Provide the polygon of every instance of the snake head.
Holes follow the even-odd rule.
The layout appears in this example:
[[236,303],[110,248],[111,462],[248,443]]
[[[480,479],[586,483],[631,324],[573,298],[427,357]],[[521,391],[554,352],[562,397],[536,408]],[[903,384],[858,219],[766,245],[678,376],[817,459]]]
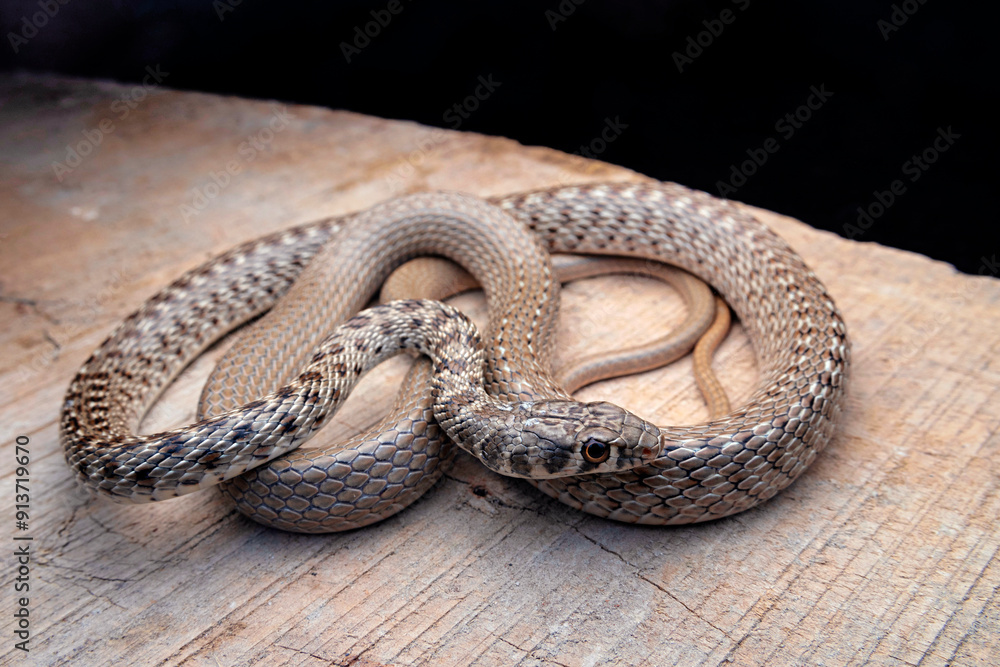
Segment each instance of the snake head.
[[654,425],[613,404],[604,402],[584,403],[566,400],[546,400],[522,405],[523,415],[518,437],[512,439],[494,453],[487,465],[500,473],[517,477],[548,478],[582,474],[612,472],[650,463],[660,452],[660,430]]

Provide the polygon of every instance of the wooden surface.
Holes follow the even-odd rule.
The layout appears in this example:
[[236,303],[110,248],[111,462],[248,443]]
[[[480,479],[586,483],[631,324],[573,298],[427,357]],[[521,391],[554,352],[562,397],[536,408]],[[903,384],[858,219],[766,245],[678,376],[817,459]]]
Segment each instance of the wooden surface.
[[[627,170],[505,140],[321,109],[158,90],[141,95],[115,84],[24,76],[0,78],[0,318],[0,415],[6,532],[33,536],[30,603],[32,637],[28,656],[13,648],[13,558],[3,558],[2,664],[368,665],[855,665],[989,665],[1000,655],[998,454],[1000,417],[1000,281],[964,275],[918,255],[838,238],[776,214],[756,212],[795,247],[827,285],[845,315],[855,350],[849,403],[839,435],[800,481],[761,507],[714,523],[680,528],[642,528],[598,519],[561,505],[522,482],[493,475],[463,454],[452,472],[414,506],[379,525],[344,534],[303,536],[269,530],[244,519],[214,490],[153,506],[125,506],[90,497],[70,476],[56,438],[59,403],[72,374],[119,320],[180,273],[243,240],[315,218],[357,210],[402,192],[449,188],[487,196],[562,183],[641,179]],[[633,278],[606,278],[573,285],[565,291],[562,337],[566,359],[592,345],[608,347],[649,337],[680,318],[683,305],[668,288]],[[667,369],[588,388],[580,396],[614,400],[660,423],[697,421],[706,416],[685,360]],[[188,421],[216,350],[191,367],[146,420],[145,431]],[[398,359],[366,381],[336,424],[341,430],[365,426],[378,416],[405,364]],[[715,365],[735,402],[748,396],[757,376],[752,352],[738,328],[721,349]],[[29,531],[15,531],[13,444],[17,434],[30,437],[31,515]],[[106,119],[101,142],[59,181],[51,163],[67,159],[67,147],[94,140]],[[218,191],[208,184],[232,161],[240,170]],[[457,302],[482,317],[480,299],[466,295]],[[250,136],[259,141],[252,153],[240,147]]]

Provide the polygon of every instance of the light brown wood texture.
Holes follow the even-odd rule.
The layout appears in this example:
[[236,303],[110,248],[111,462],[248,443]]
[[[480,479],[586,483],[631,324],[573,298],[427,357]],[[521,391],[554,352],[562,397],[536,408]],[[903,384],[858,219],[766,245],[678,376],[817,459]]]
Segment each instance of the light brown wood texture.
[[[437,188],[491,195],[561,184],[645,178],[625,169],[507,140],[330,110],[163,90],[141,92],[107,83],[14,74],[0,79],[0,339],[0,412],[5,533],[32,536],[30,654],[14,649],[13,545],[3,559],[2,664],[355,665],[990,665],[1000,656],[999,562],[1000,280],[958,274],[948,265],[877,245],[847,241],[772,212],[753,211],[793,246],[827,285],[847,320],[855,351],[848,408],[838,435],[806,474],[778,497],[746,513],[707,524],[674,528],[635,527],[585,515],[550,499],[523,482],[496,476],[462,453],[454,469],[417,504],[379,525],[343,534],[304,536],[266,529],[242,517],[214,490],[155,505],[125,506],[89,496],[69,474],[56,436],[62,392],[84,359],[125,315],[182,272],[242,241],[313,219],[362,209],[396,194]],[[684,306],[669,288],[636,278],[614,277],[576,283],[565,290],[559,357],[646,340],[680,320]],[[599,384],[579,392],[582,398],[614,400],[659,423],[695,422],[706,417],[686,360],[661,370]],[[397,358],[367,379],[332,428],[341,432],[367,426],[383,412],[407,362]],[[189,421],[217,348],[190,368],[146,419],[145,431]],[[716,367],[735,404],[748,396],[757,378],[753,351],[738,326],[716,355]],[[14,438],[30,437],[30,528],[14,529]],[[93,149],[59,180],[52,164],[88,140]],[[240,168],[221,189],[210,184],[229,162]],[[482,320],[482,301],[471,294],[456,301]]]

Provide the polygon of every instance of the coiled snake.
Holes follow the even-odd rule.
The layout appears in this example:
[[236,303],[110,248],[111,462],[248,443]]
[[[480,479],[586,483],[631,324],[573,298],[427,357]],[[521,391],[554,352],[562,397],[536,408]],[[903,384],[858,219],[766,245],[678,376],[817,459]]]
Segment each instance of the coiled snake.
[[[497,472],[529,478],[543,492],[584,511],[621,521],[651,524],[689,523],[735,514],[771,497],[800,475],[829,440],[842,408],[849,352],[845,326],[834,303],[814,274],[782,240],[736,205],[674,184],[608,184],[566,187],[499,198],[491,206],[462,195],[424,194],[396,199],[349,218],[320,221],[241,246],[192,271],[150,299],[98,348],[71,383],[64,404],[60,430],[68,463],[85,483],[111,498],[139,502],[169,498],[222,482],[241,510],[260,522],[300,532],[325,532],[361,526],[399,511],[432,485],[450,454],[442,445],[441,430]],[[721,418],[688,427],[657,427],[610,403],[575,403],[549,378],[548,359],[558,298],[546,251],[620,255],[673,263],[712,283],[741,318],[759,358],[761,381],[747,403]],[[397,301],[353,317],[315,351],[328,330],[364,306],[393,267],[422,252],[449,256],[470,270],[486,289],[491,321],[483,347],[465,318],[448,306],[426,301]],[[380,360],[405,348],[418,348],[432,358],[434,377],[427,380],[428,364],[418,365],[406,382],[387,429],[361,435],[338,451],[293,450],[322,425],[360,375]],[[141,416],[189,361],[230,329],[270,308],[295,280],[295,287],[221,361],[203,394],[202,413],[209,416],[188,427],[146,436],[135,435]],[[419,398],[429,381],[434,399]],[[526,226],[510,225],[507,212]]]

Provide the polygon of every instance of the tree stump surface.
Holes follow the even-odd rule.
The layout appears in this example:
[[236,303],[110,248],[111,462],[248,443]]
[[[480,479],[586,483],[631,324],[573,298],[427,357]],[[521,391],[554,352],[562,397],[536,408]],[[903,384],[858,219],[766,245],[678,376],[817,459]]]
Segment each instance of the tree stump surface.
[[[626,169],[508,140],[319,108],[17,73],[0,78],[0,262],[2,467],[9,547],[4,570],[1,664],[98,665],[699,665],[990,665],[1000,656],[998,449],[1000,445],[1000,280],[957,273],[951,266],[909,252],[843,239],[774,213],[752,210],[798,251],[829,289],[846,318],[854,349],[848,404],[839,433],[808,471],[775,499],[734,517],[687,527],[639,527],[596,518],[558,503],[521,481],[494,475],[463,452],[445,478],[414,505],[381,524],[345,533],[311,537],[267,529],[244,518],[214,489],[156,505],[126,506],[92,496],[78,485],[65,464],[57,433],[61,400],[72,375],[118,322],[178,275],[240,242],[313,219],[360,210],[399,193],[444,189],[488,196],[562,184],[645,179]],[[636,277],[610,277],[573,283],[564,290],[558,364],[593,347],[607,349],[649,339],[681,319],[684,305],[668,287]],[[580,398],[613,400],[658,423],[692,423],[707,417],[686,359],[664,369],[601,383],[579,392]],[[372,372],[328,430],[342,433],[368,426],[383,413],[407,364],[401,357]],[[192,421],[201,384],[224,343],[190,366],[144,421],[145,432]],[[735,404],[748,397],[758,376],[752,350],[738,324],[716,356],[716,369]],[[15,536],[30,536],[30,654],[16,649],[16,584]],[[27,531],[15,528],[15,436],[30,438],[30,514]],[[465,294],[454,301],[482,322],[482,298]]]

